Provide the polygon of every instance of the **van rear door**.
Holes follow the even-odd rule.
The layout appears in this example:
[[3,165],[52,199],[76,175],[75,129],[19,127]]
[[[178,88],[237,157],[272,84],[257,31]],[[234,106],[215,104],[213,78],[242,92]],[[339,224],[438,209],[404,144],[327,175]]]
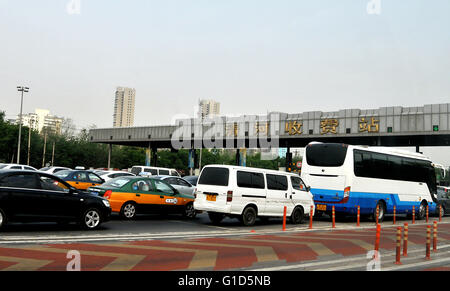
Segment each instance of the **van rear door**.
[[197,184],[197,199],[205,199],[207,203],[222,204],[226,204],[227,198],[227,194],[229,183],[230,169],[223,167],[205,167],[202,171]]

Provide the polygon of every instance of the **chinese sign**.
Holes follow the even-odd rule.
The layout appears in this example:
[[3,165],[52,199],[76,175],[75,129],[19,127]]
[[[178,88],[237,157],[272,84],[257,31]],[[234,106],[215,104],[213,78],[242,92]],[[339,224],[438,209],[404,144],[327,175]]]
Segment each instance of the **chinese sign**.
[[369,120],[363,117],[363,118],[360,119],[359,126],[359,131],[362,132],[367,132],[371,133],[375,132],[379,132],[379,120],[377,120],[373,117]]
[[256,122],[255,127],[255,133],[258,134],[264,135],[268,135],[269,131],[269,123],[267,122],[264,123],[260,122]]
[[321,133],[322,135],[330,133],[335,134],[337,133],[337,128],[339,125],[339,120],[337,119],[324,119],[326,120],[321,120],[321,124],[320,125],[321,129]]
[[301,135],[302,133],[302,129],[303,123],[298,121],[290,121],[285,123],[285,132],[289,134],[291,136],[297,135]]
[[237,123],[233,123],[231,124],[227,124],[226,127],[226,136],[230,137],[232,136],[237,137],[238,135],[239,130],[238,125]]

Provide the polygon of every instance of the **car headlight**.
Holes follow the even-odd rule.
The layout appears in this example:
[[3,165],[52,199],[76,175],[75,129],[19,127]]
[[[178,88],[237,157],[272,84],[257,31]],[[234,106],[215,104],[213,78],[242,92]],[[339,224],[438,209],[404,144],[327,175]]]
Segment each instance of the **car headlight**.
[[107,207],[109,208],[110,206],[110,204],[108,200],[104,199],[102,199],[103,204]]

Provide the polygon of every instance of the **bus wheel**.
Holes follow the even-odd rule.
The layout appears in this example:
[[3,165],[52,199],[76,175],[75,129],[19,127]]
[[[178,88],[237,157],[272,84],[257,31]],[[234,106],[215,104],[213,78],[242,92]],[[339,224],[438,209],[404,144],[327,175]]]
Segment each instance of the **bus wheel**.
[[422,202],[419,207],[417,218],[419,220],[423,220],[426,215],[426,208],[427,206],[425,202]]
[[376,206],[372,215],[374,223],[375,221],[376,223],[376,217],[377,207],[379,207],[378,220],[379,223],[383,222],[385,215],[386,210],[385,205],[383,201],[379,201]]

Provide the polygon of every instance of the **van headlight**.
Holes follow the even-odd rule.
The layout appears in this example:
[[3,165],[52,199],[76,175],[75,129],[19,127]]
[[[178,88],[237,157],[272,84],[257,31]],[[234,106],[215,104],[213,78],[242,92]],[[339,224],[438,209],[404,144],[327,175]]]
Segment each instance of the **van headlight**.
[[107,207],[110,208],[110,204],[108,200],[104,199],[102,199],[103,204]]

